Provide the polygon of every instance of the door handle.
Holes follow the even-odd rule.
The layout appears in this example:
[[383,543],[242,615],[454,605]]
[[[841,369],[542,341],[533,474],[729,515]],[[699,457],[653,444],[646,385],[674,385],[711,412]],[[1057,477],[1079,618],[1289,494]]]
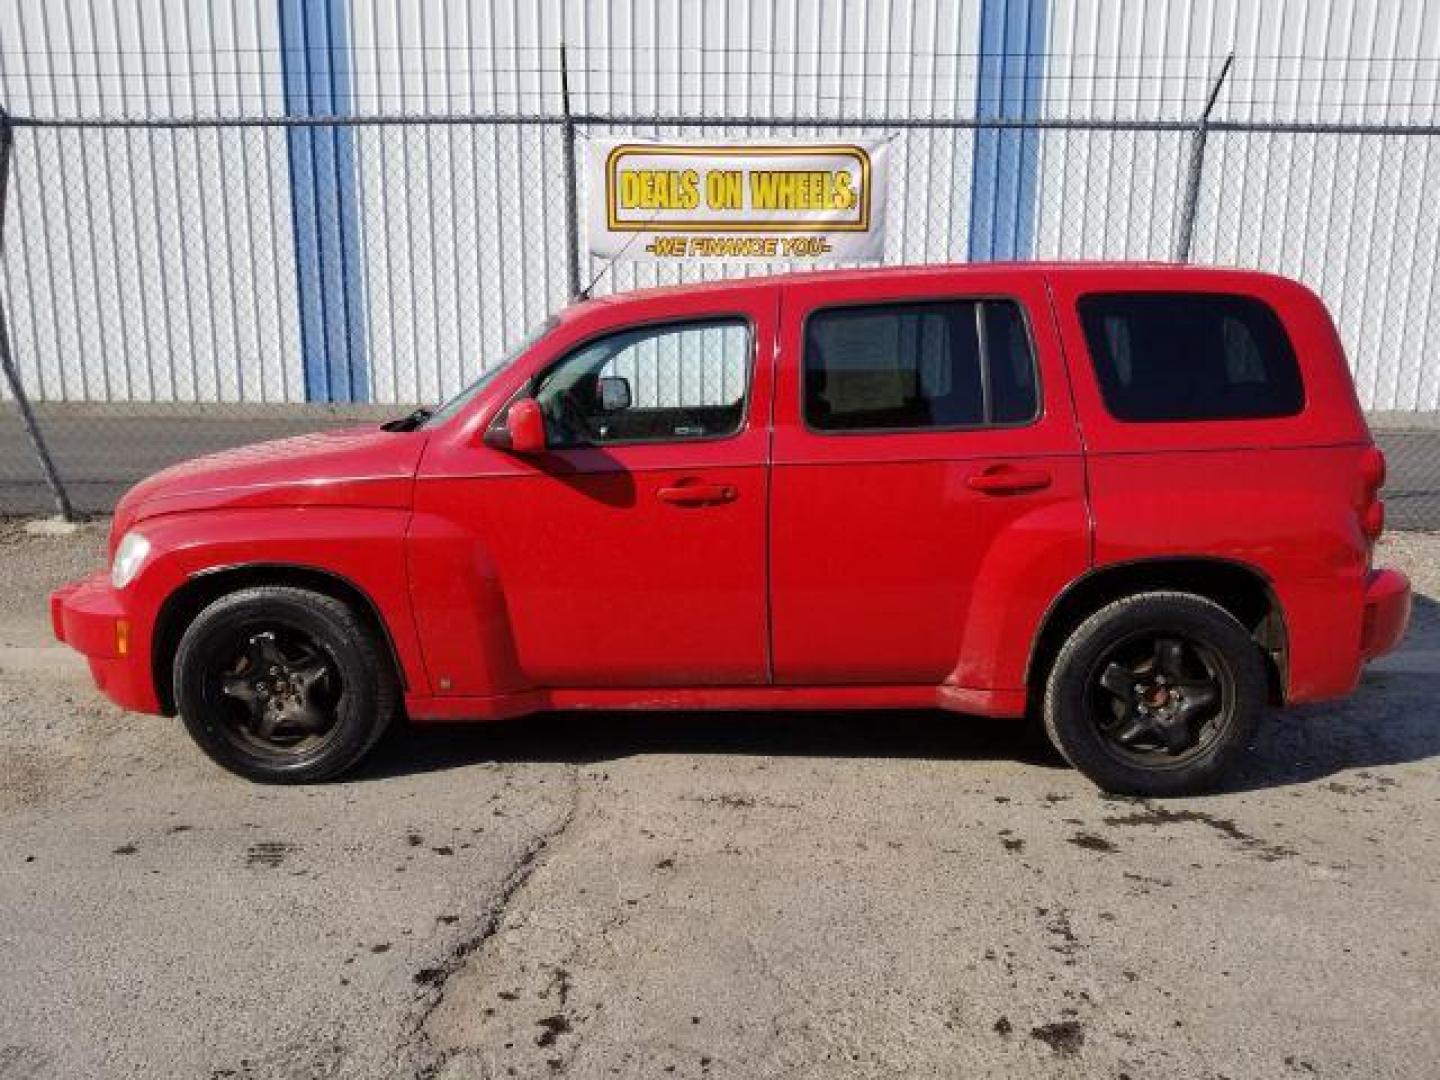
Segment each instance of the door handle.
[[659,488],[655,496],[662,502],[678,505],[702,505],[731,502],[738,496],[734,485],[702,483],[681,483],[677,485]]
[[1038,469],[1029,469],[1000,466],[969,476],[966,481],[968,488],[987,494],[1016,494],[1044,489],[1050,486],[1052,479],[1048,472]]

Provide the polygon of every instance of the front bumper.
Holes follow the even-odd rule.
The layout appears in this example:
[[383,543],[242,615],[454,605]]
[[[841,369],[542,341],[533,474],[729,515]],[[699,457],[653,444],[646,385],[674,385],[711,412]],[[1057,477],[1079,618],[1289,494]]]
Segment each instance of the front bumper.
[[56,638],[85,656],[96,684],[112,701],[129,710],[154,713],[161,711],[151,674],[148,650],[120,593],[110,585],[108,573],[101,571],[88,578],[62,586],[52,593],[50,599],[51,621]]
[[1367,575],[1361,641],[1361,657],[1367,661],[1390,651],[1399,643],[1407,627],[1411,609],[1411,587],[1407,576],[1395,570],[1376,570]]

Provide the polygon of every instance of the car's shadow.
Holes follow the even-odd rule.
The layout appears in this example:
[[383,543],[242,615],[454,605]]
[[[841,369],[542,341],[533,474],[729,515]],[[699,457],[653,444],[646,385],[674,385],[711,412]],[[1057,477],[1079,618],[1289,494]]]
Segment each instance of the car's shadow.
[[549,762],[590,764],[647,754],[732,755],[935,760],[1015,760],[1052,768],[1065,764],[1026,722],[966,717],[935,710],[853,712],[557,712],[492,723],[444,725],[398,725],[352,777],[360,780],[451,768],[479,762]]
[[1414,596],[1410,628],[1399,649],[1368,667],[1354,696],[1341,700],[1270,713],[1262,726],[1254,751],[1229,785],[1232,790],[1252,790],[1320,780],[1346,770],[1364,770],[1440,758],[1440,604],[1424,596]]
[[[638,713],[564,712],[493,723],[442,725],[397,725],[351,779],[362,781],[455,768],[482,762],[595,763],[646,754],[732,755],[933,760],[1009,760],[1049,769],[1066,767],[1033,722],[959,716],[937,710],[855,712],[722,712]],[[1440,757],[1440,604],[1417,596],[1411,629],[1401,649],[1369,670],[1354,696],[1344,701],[1267,713],[1252,752],[1226,788],[1235,792],[1312,782],[1346,770],[1375,768]]]

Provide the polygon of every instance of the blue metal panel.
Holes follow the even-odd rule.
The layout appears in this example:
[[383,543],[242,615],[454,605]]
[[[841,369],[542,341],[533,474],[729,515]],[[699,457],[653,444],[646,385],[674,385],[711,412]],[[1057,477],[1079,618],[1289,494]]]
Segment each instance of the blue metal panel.
[[[369,382],[366,362],[353,129],[342,127],[294,128],[287,130],[292,212],[296,249],[300,323],[307,401],[363,402],[369,400]],[[345,0],[278,0],[286,115],[343,115],[350,111],[350,77]]]
[[[1025,258],[1032,253],[1038,182],[1039,133],[1030,130],[978,130],[975,136],[968,254],[972,261]],[[983,119],[1029,119],[1041,115],[1046,41],[1047,0],[982,0],[980,54],[976,100],[977,116]]]

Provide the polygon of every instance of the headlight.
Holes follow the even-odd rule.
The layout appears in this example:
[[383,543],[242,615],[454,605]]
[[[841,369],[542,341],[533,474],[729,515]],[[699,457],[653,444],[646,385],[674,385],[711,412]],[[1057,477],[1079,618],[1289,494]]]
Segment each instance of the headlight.
[[125,535],[117,546],[111,569],[111,580],[114,588],[123,589],[132,581],[150,551],[150,542],[141,534],[132,530]]

